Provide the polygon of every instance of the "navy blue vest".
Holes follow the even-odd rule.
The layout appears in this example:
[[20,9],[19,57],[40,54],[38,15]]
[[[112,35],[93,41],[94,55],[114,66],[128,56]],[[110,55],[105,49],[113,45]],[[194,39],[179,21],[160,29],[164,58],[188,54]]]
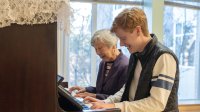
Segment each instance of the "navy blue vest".
[[129,62],[128,73],[129,77],[125,87],[125,90],[122,96],[121,102],[122,101],[129,101],[129,94],[130,86],[134,76],[134,72],[136,67],[137,61],[139,59],[141,63],[142,67],[142,69],[138,83],[138,86],[135,95],[134,101],[142,99],[150,96],[150,90],[152,86],[151,80],[152,78],[153,73],[153,69],[158,58],[164,53],[168,53],[172,55],[176,61],[177,64],[176,73],[174,84],[171,91],[167,104],[164,110],[164,112],[178,112],[178,96],[177,96],[179,81],[179,69],[178,60],[174,53],[169,49],[158,42],[156,36],[153,34],[151,34],[152,39],[151,40],[146,46],[144,50],[143,51],[139,53],[135,53],[131,55]]

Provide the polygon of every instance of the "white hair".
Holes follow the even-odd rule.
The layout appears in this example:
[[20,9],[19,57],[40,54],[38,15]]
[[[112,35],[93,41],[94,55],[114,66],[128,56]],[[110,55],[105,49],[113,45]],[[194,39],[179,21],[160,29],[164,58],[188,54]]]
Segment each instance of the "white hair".
[[107,45],[107,47],[117,46],[117,43],[118,39],[114,33],[113,33],[108,29],[101,29],[103,30],[99,30],[95,32],[91,39],[91,46],[95,47],[94,46],[95,42],[101,42]]

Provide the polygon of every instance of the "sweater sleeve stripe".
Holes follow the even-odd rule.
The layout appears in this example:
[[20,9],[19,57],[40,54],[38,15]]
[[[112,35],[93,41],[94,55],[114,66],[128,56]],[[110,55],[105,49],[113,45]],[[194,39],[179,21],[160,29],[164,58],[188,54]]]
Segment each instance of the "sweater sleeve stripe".
[[174,84],[165,80],[159,79],[155,81],[152,81],[152,86],[162,88],[167,90],[171,90],[173,85]]
[[167,75],[161,74],[159,74],[159,77],[162,77],[173,80],[174,81],[176,79]]
[[161,74],[157,75],[159,76],[154,76],[153,75],[152,80],[155,80],[159,78],[157,77],[163,77],[167,79],[173,80],[174,81],[176,79],[167,75]]

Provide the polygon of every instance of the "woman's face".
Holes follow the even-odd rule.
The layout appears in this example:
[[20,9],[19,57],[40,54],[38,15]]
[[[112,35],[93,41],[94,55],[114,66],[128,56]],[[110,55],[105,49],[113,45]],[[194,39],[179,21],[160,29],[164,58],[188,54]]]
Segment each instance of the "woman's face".
[[98,41],[96,41],[94,45],[95,50],[97,54],[102,60],[107,61],[111,61],[116,60],[114,58],[116,57],[114,56],[115,54],[114,55],[115,46],[111,47],[108,47],[105,43]]

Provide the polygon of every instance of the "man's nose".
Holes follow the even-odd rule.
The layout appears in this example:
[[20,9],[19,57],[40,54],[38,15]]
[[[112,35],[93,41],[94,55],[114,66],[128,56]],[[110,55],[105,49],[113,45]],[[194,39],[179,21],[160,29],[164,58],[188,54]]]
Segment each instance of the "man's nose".
[[100,55],[100,51],[98,50],[96,50],[97,55]]
[[120,42],[120,46],[125,46],[125,43],[121,41]]

